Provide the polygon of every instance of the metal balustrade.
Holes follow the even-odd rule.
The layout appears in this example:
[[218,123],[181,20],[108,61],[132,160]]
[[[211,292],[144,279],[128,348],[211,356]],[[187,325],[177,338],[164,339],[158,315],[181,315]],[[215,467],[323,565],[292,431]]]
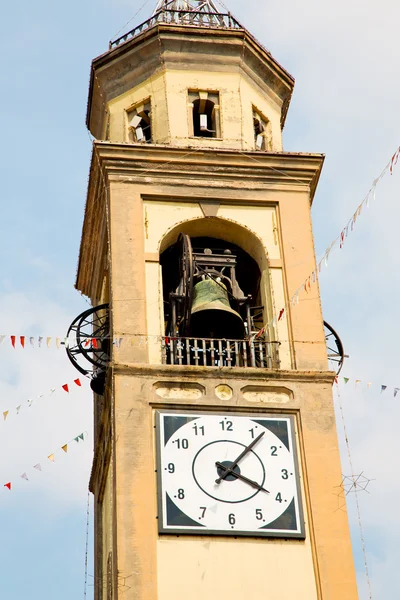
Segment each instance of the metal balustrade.
[[147,20],[127,33],[115,40],[109,42],[109,50],[113,49],[117,47],[121,44],[133,38],[137,35],[151,28],[157,24],[166,24],[187,25],[201,27],[212,27],[228,29],[243,29],[242,25],[230,14],[225,14],[208,12],[181,10],[160,10]]
[[279,369],[279,359],[278,352],[279,342],[273,341],[267,341],[263,339],[239,340],[175,337],[164,337],[162,341],[162,364],[181,365],[228,367],[251,367],[269,369]]

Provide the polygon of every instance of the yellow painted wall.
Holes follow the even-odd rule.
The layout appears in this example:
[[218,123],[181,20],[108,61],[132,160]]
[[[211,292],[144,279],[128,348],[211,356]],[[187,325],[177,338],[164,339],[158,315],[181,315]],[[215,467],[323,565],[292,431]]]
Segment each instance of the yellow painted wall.
[[[163,74],[152,77],[142,84],[110,101],[108,107],[110,114],[110,142],[128,142],[127,111],[144,100],[151,99],[151,112],[153,143],[177,146],[197,146],[213,148],[226,148],[248,150],[254,150],[253,113],[253,106],[266,118],[270,121],[272,134],[272,150],[278,152],[282,150],[282,140],[280,122],[280,108],[272,98],[266,96],[259,87],[241,72],[211,72],[184,70],[175,71],[167,70]],[[220,93],[221,139],[189,137],[189,126],[190,112],[189,105],[188,90],[198,90]]]

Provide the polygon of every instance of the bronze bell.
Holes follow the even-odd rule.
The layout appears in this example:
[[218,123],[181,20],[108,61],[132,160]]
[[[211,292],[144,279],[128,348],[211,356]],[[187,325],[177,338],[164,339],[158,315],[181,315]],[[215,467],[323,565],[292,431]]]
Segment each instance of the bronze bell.
[[195,285],[193,291],[193,299],[191,312],[190,331],[191,337],[199,338],[230,339],[243,339],[245,332],[244,324],[240,314],[231,308],[229,301],[227,287],[222,283],[214,280],[210,278],[206,278]]

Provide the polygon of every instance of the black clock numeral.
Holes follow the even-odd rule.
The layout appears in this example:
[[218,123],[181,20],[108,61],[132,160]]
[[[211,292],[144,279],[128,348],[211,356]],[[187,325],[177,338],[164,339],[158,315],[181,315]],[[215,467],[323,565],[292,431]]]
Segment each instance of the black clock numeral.
[[235,514],[231,513],[232,514],[229,514],[228,520],[230,525],[234,525],[236,522]]
[[271,456],[278,456],[277,453],[277,447],[275,446],[271,446]]
[[284,479],[285,480],[289,478],[289,475],[287,470],[286,469],[282,469],[281,471],[282,475],[282,479]]
[[281,503],[282,501],[281,493],[278,493],[275,499],[277,501]]
[[233,422],[231,421],[222,421],[219,423],[221,426],[223,431],[233,431]]
[[252,434],[251,435],[252,439],[254,439],[254,429],[253,428],[248,431]]
[[197,426],[197,424],[194,424],[193,428],[196,436],[199,434],[199,431],[204,437],[205,433],[205,427],[203,426]]
[[188,449],[189,445],[189,443],[187,439],[185,438],[181,439],[177,439],[172,442],[175,443],[176,443],[178,449]]
[[261,509],[256,509],[255,511],[256,515],[256,519],[259,520],[263,520],[263,516],[262,511]]
[[178,488],[178,497],[179,499],[183,499],[185,498],[185,494],[184,489],[180,488],[179,490]]
[[167,467],[168,472],[170,473],[174,473],[175,471],[175,467],[174,463],[169,463]]
[[202,510],[201,517],[199,518],[204,518],[207,508],[205,507],[200,507],[201,512]]

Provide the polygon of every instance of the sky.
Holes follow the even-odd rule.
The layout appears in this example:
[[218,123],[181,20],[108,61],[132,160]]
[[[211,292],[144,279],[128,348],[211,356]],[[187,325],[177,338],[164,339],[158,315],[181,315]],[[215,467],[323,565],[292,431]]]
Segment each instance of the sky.
[[[70,0],[68,5],[43,0],[33,3],[24,0],[1,7],[0,48],[2,139],[0,146],[1,191],[0,252],[0,334],[53,337],[51,347],[11,347],[8,337],[0,347],[0,412],[10,411],[5,422],[0,423],[0,516],[2,523],[0,538],[1,595],[8,600],[68,600],[85,596],[87,488],[92,456],[92,398],[86,379],[80,387],[72,382],[80,374],[70,365],[63,349],[57,349],[53,339],[64,336],[72,319],[88,306],[74,287],[91,149],[85,121],[90,61],[108,48],[108,41],[149,17],[156,1],[116,0],[112,3]],[[312,211],[317,257],[321,257],[332,240],[336,238],[400,143],[398,108],[400,96],[398,26],[400,7],[394,0],[323,3],[311,0],[226,1],[230,10],[297,80],[284,132],[284,150],[325,153],[326,159]],[[377,186],[376,197],[363,212],[340,250],[337,246],[320,276],[324,318],[338,331],[349,355],[341,374],[350,380],[339,379],[339,397],[335,391],[336,409],[341,403],[350,447],[353,471],[370,479],[367,490],[357,494],[373,599],[388,600],[399,595],[400,525],[395,504],[399,495],[400,418],[399,399],[394,397],[393,387],[400,387],[398,364],[399,314],[398,307],[400,254],[397,248],[399,216],[400,166],[393,176],[387,175]],[[365,573],[355,494],[349,494],[347,500],[360,598],[368,600],[371,595]],[[336,411],[344,475],[351,475],[340,410]],[[93,598],[92,524],[90,519],[86,599]],[[73,441],[83,431],[85,440]],[[12,482],[11,492],[1,483]],[[70,394],[61,388],[69,382]],[[68,442],[68,452],[60,449]]]

